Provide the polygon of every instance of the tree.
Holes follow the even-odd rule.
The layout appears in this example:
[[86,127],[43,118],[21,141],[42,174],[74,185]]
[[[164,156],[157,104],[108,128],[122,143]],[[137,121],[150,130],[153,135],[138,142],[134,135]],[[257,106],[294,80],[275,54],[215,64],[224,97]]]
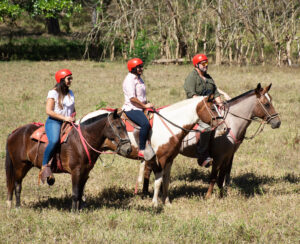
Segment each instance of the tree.
[[49,34],[53,34],[56,35],[60,33],[59,18],[63,16],[67,17],[67,18],[71,17],[74,12],[79,12],[81,9],[81,5],[79,1],[73,0],[26,0],[4,0],[0,5],[0,21],[8,20],[13,22],[14,21],[21,16],[21,13],[26,11],[29,15],[33,17],[37,16],[41,16],[45,18],[45,23]]

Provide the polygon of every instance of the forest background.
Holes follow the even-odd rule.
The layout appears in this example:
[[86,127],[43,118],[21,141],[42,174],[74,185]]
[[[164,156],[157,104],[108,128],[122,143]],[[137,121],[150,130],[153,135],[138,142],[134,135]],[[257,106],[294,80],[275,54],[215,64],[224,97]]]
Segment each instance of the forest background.
[[1,0],[0,5],[0,60],[16,60],[20,59],[39,60],[78,59],[106,60],[127,59],[134,56],[138,56],[147,62],[169,63],[167,62],[180,63],[189,62],[195,53],[204,52],[218,65],[223,64],[236,65],[259,64],[296,65],[300,63],[300,35],[299,31],[300,15],[300,2],[295,0],[190,0],[64,0]]

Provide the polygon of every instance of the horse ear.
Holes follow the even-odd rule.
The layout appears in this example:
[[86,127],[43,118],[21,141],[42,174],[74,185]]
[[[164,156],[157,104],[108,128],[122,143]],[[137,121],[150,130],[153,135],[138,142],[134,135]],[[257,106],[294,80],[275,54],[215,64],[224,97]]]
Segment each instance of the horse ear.
[[212,93],[208,95],[208,99],[207,102],[213,102],[214,98],[214,93]]
[[118,109],[115,109],[113,113],[113,118],[115,119],[119,117],[118,113]]
[[270,85],[265,88],[266,92],[268,92],[272,86],[272,83],[270,83]]
[[255,90],[256,95],[260,95],[260,92],[262,88],[260,83],[259,82]]

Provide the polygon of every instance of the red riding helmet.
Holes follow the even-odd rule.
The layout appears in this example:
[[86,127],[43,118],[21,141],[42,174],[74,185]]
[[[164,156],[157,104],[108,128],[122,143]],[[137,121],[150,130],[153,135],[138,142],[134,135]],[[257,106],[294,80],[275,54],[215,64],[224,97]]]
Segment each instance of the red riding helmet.
[[193,60],[193,65],[195,66],[199,63],[203,61],[207,61],[208,59],[206,55],[202,54],[198,54],[194,56],[192,62]]
[[68,76],[73,74],[72,73],[70,70],[66,69],[62,69],[62,70],[57,71],[55,75],[55,80],[56,78],[57,83],[60,83],[61,79],[63,79]]
[[143,61],[141,59],[137,58],[132,58],[134,59],[129,60],[127,64],[128,70],[131,72],[133,68],[137,67],[139,65],[143,64]]

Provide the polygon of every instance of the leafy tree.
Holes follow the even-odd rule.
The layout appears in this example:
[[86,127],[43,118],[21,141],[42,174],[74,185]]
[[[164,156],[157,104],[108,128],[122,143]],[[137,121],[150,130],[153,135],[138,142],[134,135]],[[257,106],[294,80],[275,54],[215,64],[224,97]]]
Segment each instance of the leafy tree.
[[0,3],[0,20],[1,22],[5,22],[9,21],[14,22],[21,14],[23,10],[22,9],[18,4],[15,4],[8,0],[2,0]]
[[70,18],[74,12],[81,12],[81,5],[79,1],[73,0],[26,0],[28,1],[22,0],[4,0],[0,5],[0,21],[4,21],[4,19],[8,19],[11,21],[15,21],[21,14],[24,11],[28,12],[29,15],[33,17],[38,16],[43,16],[45,19],[47,28],[49,34],[60,34],[60,29],[58,20],[62,17]]

